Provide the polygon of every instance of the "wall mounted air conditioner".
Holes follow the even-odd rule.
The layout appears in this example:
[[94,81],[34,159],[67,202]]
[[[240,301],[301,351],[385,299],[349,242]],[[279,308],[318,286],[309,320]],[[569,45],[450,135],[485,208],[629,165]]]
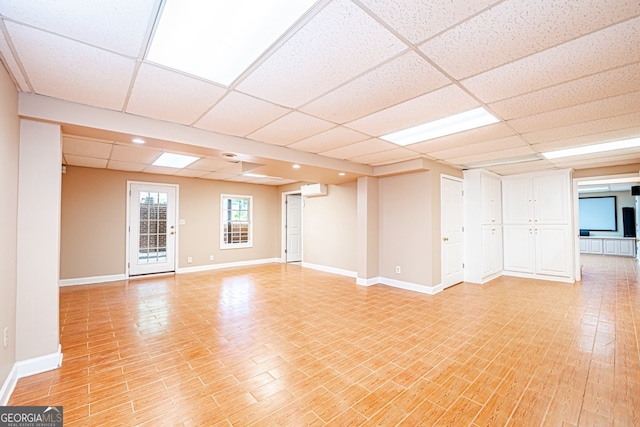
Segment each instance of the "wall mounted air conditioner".
[[302,196],[308,197],[327,196],[327,188],[326,184],[315,183],[317,184],[310,184],[301,186],[301,192]]

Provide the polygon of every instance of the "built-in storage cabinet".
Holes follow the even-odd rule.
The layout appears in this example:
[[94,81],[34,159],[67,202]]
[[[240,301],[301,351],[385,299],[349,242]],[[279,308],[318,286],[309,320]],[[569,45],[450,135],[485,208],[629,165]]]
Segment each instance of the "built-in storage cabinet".
[[529,277],[541,276],[573,281],[573,245],[571,237],[571,224],[570,175],[569,171],[542,174],[502,177],[504,271],[506,275],[510,272]]
[[483,283],[501,275],[503,258],[502,253],[502,197],[500,176],[481,170],[464,171],[464,207],[465,217],[464,221],[465,281],[475,283]]
[[580,237],[580,252],[587,254],[599,254],[634,257],[636,256],[636,245],[635,238],[613,237]]

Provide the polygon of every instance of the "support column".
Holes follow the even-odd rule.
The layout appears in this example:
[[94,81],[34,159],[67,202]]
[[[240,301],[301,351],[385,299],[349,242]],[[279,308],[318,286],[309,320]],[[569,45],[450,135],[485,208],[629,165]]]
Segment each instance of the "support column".
[[18,185],[17,257],[16,358],[22,367],[19,377],[57,368],[62,360],[59,342],[59,278],[62,142],[60,126],[52,124],[22,119],[20,124],[19,180]]
[[379,223],[378,219],[379,213],[379,195],[378,178],[372,177],[360,177],[357,182],[357,284],[369,286],[376,283],[379,275],[378,265],[379,261],[379,252],[378,248],[379,242]]

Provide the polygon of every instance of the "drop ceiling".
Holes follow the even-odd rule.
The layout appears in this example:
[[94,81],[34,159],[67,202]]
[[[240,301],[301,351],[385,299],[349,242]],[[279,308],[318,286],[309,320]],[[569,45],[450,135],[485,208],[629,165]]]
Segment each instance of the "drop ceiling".
[[[348,181],[390,164],[414,164],[425,159],[462,169],[479,166],[503,174],[566,168],[582,169],[640,163],[639,148],[553,160],[544,159],[540,152],[640,136],[640,1],[606,1],[456,0],[322,0],[228,87],[154,64],[145,58],[163,0],[112,0],[108,2],[3,0],[0,4],[0,58],[22,95],[53,99],[157,122],[212,135],[212,142],[205,148],[171,136],[145,135],[62,121],[64,162],[69,165],[280,185],[298,181]],[[500,123],[402,147],[380,139],[382,135],[482,106],[495,115]],[[201,160],[181,170],[150,165],[164,150],[199,155]],[[233,138],[233,149],[214,143],[220,134]],[[130,142],[134,136],[147,136],[147,144],[137,145]],[[243,176],[248,171],[269,176],[262,178]],[[302,168],[294,171],[291,164],[300,163]]]

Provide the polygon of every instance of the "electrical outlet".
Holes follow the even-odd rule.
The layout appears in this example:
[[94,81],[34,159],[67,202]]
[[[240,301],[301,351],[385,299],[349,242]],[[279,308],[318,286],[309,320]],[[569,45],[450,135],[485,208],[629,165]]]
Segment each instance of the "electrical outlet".
[[401,274],[401,268],[400,266],[396,266],[395,268],[395,272],[398,274]]
[[192,263],[192,257],[188,257],[187,259],[187,263]]
[[210,255],[209,259],[211,260],[209,261],[213,261],[214,259],[214,255]]
[[3,347],[6,349],[8,345],[8,327],[5,327],[3,333]]

